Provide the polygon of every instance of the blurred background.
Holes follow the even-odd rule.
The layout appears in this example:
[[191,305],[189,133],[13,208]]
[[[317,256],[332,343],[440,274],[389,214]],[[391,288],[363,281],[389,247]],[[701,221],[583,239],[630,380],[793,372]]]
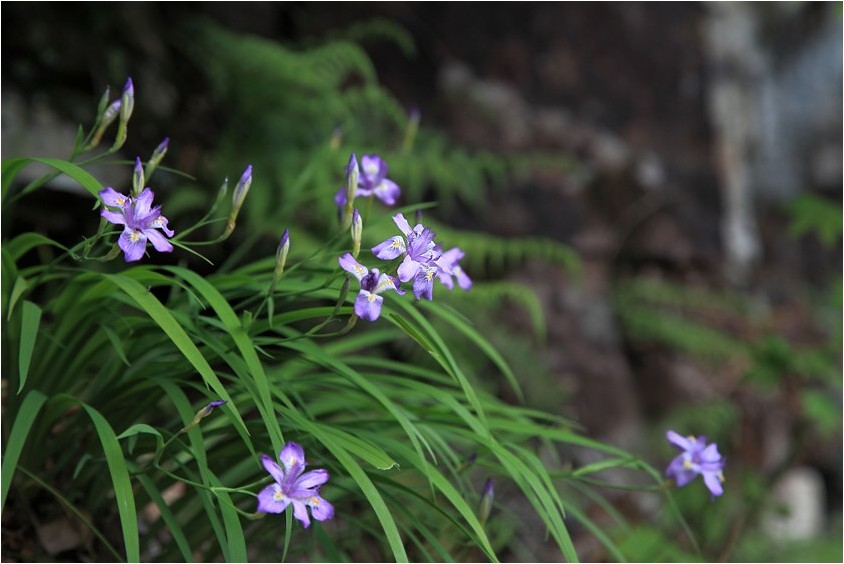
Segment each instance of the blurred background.
[[[342,168],[350,153],[381,152],[404,191],[401,205],[436,201],[426,212],[451,241],[467,250],[466,268],[476,280],[491,282],[462,313],[475,319],[514,367],[530,405],[575,419],[588,435],[628,449],[660,467],[675,454],[664,440],[665,429],[710,436],[727,458],[726,495],[713,503],[698,482],[677,493],[678,502],[709,559],[756,561],[836,561],[842,558],[841,312],[842,304],[842,16],[840,3],[587,4],[569,3],[289,3],[5,3],[2,8],[2,156],[69,156],[78,123],[90,127],[98,98],[109,83],[115,95],[128,75],[134,79],[137,104],[121,159],[147,158],[165,135],[171,138],[166,164],[197,179],[157,173],[155,189],[174,225],[200,216],[224,176],[235,179],[249,162],[255,166],[255,181],[234,239],[207,253],[214,262],[271,256],[284,227],[298,228],[303,249],[335,221],[332,194],[342,182]],[[680,529],[665,526],[658,496],[622,489],[637,484],[619,473],[611,507],[595,508],[593,518],[619,539],[632,561],[689,560]],[[97,228],[90,202],[59,178],[3,216],[3,236],[34,229],[67,243]],[[25,554],[49,553],[19,520],[4,514],[3,544]],[[561,556],[529,522],[519,531],[530,552],[503,554],[510,561],[529,553],[551,562]],[[572,535],[584,561],[608,558],[595,538],[572,522]],[[95,173],[105,185],[127,186],[131,167],[99,165]],[[526,515],[526,507],[503,486],[495,498],[516,516]],[[588,463],[588,453],[572,452],[572,465]],[[613,511],[635,525],[620,531]],[[474,369],[481,379],[495,368],[481,363]],[[497,393],[516,402],[504,384]]]

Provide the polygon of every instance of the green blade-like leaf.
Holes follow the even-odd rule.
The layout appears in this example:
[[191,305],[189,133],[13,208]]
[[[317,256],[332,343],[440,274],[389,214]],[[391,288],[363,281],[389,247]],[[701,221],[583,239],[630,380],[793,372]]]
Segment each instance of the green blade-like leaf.
[[133,491],[125,459],[116,435],[107,420],[94,408],[82,402],[83,407],[91,419],[101,442],[111,477],[118,509],[128,562],[140,562],[138,521]]
[[36,390],[31,390],[25,397],[19,409],[7,441],[2,463],[0,483],[2,488],[0,495],[0,512],[5,505],[6,497],[11,485],[15,470],[29,432],[36,417],[47,399],[45,395]]
[[[136,281],[123,275],[112,275],[104,274],[103,277],[113,282],[140,305],[167,335],[174,344],[197,370],[204,381],[221,399],[231,402],[231,398],[210,366],[185,331],[172,315],[157,298],[147,291],[145,287]],[[248,434],[246,427],[239,412],[232,410],[237,424]]]
[[22,390],[26,381],[38,332],[42,312],[40,308],[32,302],[24,301],[22,307],[22,313],[19,354],[19,378],[18,395]]

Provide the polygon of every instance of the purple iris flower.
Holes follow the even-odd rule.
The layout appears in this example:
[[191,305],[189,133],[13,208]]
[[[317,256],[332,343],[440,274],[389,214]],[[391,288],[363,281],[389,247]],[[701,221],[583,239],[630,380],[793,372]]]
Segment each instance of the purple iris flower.
[[304,452],[301,446],[293,442],[288,442],[283,448],[279,456],[283,469],[271,457],[262,454],[260,458],[263,467],[273,478],[275,482],[262,490],[258,495],[258,512],[281,514],[289,505],[293,505],[294,517],[300,521],[305,528],[309,527],[310,521],[307,509],[309,506],[312,517],[320,522],[334,517],[334,506],[319,495],[320,487],[328,481],[329,473],[323,469],[304,472],[306,464]]
[[365,196],[374,195],[386,205],[391,206],[395,205],[397,200],[400,196],[400,188],[395,182],[387,178],[388,166],[386,161],[376,154],[374,155],[362,155],[360,163],[360,176],[358,182],[358,195]]
[[461,289],[466,290],[471,289],[473,282],[457,263],[466,255],[460,248],[456,247],[443,253],[437,261],[438,269],[437,275],[441,283],[449,289],[453,289],[454,284],[451,276],[457,277],[457,282]]
[[147,241],[151,242],[156,250],[160,252],[172,252],[173,247],[166,237],[156,230],[161,229],[168,237],[172,237],[175,232],[168,228],[168,219],[161,214],[160,206],[151,207],[155,195],[150,188],[145,188],[135,199],[117,192],[112,187],[107,187],[98,193],[105,205],[110,208],[115,208],[120,211],[114,211],[103,208],[101,215],[112,224],[125,226],[123,231],[118,240],[119,247],[123,250],[125,261],[130,262],[139,260],[144,254]]
[[346,254],[339,258],[339,263],[343,269],[355,276],[360,281],[360,290],[354,305],[354,311],[361,318],[370,321],[375,321],[380,315],[383,299],[379,294],[388,290],[394,290],[402,296],[406,293],[399,288],[399,281],[394,277],[381,272],[376,268],[370,270],[356,261],[350,253]]
[[411,228],[404,215],[400,213],[393,216],[393,220],[404,236],[395,236],[372,248],[373,255],[382,260],[392,260],[404,254],[404,259],[397,269],[397,273],[400,281],[404,283],[413,279],[413,292],[417,299],[423,298],[430,300],[432,297],[433,279],[437,275],[438,267],[436,262],[441,256],[440,248],[434,243],[435,232],[421,224]]
[[704,436],[696,437],[692,436],[684,437],[670,429],[666,434],[667,440],[682,451],[669,465],[666,471],[666,475],[674,479],[678,487],[684,486],[690,482],[700,473],[703,477],[704,483],[713,496],[719,496],[723,494],[722,482],[724,482],[723,469],[725,463],[719,452],[716,443],[707,444]]

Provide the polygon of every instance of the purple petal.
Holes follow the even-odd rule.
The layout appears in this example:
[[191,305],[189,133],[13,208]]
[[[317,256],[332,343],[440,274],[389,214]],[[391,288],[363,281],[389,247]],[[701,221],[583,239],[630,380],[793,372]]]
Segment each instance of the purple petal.
[[130,200],[128,196],[119,193],[110,187],[107,187],[98,193],[106,206],[115,207],[123,209]]
[[321,469],[310,471],[303,474],[297,479],[294,485],[295,488],[312,489],[327,482],[329,478],[329,474],[327,470]]
[[686,459],[684,455],[680,455],[673,460],[669,465],[666,471],[666,475],[674,479],[678,487],[683,487],[695,478],[697,474],[693,469],[689,469],[685,467],[685,463]]
[[153,191],[149,188],[144,188],[138,197],[134,201],[134,217],[139,219],[147,217],[150,214],[154,197]]
[[157,251],[162,252],[173,252],[173,245],[160,233],[154,229],[146,229],[142,231],[147,237]]
[[392,217],[393,221],[404,235],[407,236],[413,231],[405,217],[400,212]]
[[375,321],[380,315],[383,301],[382,297],[362,289],[355,300],[354,309],[355,313],[362,319],[370,321]]
[[402,282],[406,282],[414,278],[417,274],[421,265],[416,261],[412,260],[410,256],[406,256],[402,263],[398,266],[397,273],[399,278]]
[[284,483],[285,473],[278,464],[269,456],[262,454],[260,460],[264,468],[273,478],[278,484]]
[[301,470],[306,464],[303,448],[298,444],[292,441],[287,443],[286,444],[279,455],[280,460],[284,466],[288,473],[297,465],[301,473]]
[[375,155],[363,155],[361,158],[360,167],[363,183],[368,187],[376,186],[386,175],[388,171],[388,164],[377,154]]
[[310,524],[310,520],[308,514],[305,504],[298,500],[294,499],[293,498],[292,502],[294,510],[294,517],[302,523],[303,527],[308,528]]
[[395,276],[389,276],[392,280],[394,287],[395,290],[398,294],[402,296],[406,294],[406,291],[401,289],[400,286],[401,281]]
[[722,495],[724,491],[721,482],[720,478],[718,473],[705,472],[703,475],[704,482],[707,487],[713,496],[718,496]]
[[333,505],[318,495],[315,495],[308,499],[307,504],[310,507],[313,518],[319,521],[325,521],[334,517],[334,509]]
[[141,259],[145,252],[147,237],[142,231],[136,230],[126,227],[118,240],[118,244],[124,253],[124,258],[126,262],[133,262]]
[[281,486],[275,482],[264,488],[258,495],[258,506],[257,511],[267,513],[279,514],[283,512],[291,502],[289,498],[283,494]]
[[458,266],[456,266],[453,271],[457,278],[458,285],[464,290],[468,290],[472,287],[473,283],[472,281],[462,268]]
[[437,276],[441,283],[449,290],[453,290],[454,285],[453,280],[451,275],[446,273],[444,270],[440,269],[437,274]]
[[404,239],[398,235],[387,240],[372,248],[372,251],[375,256],[381,260],[392,260],[406,252],[406,245]]
[[389,275],[385,274],[380,274],[372,293],[379,294],[389,290],[397,290],[395,278]]
[[668,441],[685,451],[691,451],[694,443],[687,438],[680,435],[672,430],[667,430],[666,435]]
[[101,216],[111,223],[117,225],[125,225],[126,221],[123,213],[113,212],[106,209],[101,210]]
[[459,247],[455,247],[450,249],[442,254],[438,261],[438,265],[447,267],[449,271],[464,257],[465,254]]
[[166,233],[167,237],[171,237],[174,235],[174,231],[168,228],[168,219],[162,215],[159,214],[155,219],[153,219],[150,225],[153,228],[159,228]]
[[433,280],[437,272],[437,268],[427,265],[420,265],[420,269],[413,282],[413,293],[417,299],[423,299],[432,300]]
[[703,450],[700,455],[700,460],[703,462],[707,462],[712,463],[721,461],[721,456],[715,443],[712,443]]
[[359,282],[370,271],[365,267],[356,261],[354,257],[349,252],[337,259],[342,268],[356,277]]
[[334,200],[338,208],[341,209],[345,206],[347,202],[346,191],[345,187],[341,187],[335,195]]
[[400,196],[400,188],[396,183],[388,179],[384,179],[374,188],[373,192],[378,199],[388,206],[392,206],[396,204],[397,200]]

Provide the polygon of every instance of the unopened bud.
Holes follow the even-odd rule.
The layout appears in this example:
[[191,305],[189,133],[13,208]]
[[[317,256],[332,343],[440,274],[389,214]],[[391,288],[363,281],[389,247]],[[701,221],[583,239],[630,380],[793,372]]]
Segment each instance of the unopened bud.
[[421,209],[417,209],[415,212],[415,220],[417,225],[422,223],[423,214]]
[[97,117],[101,119],[105,110],[108,105],[110,96],[110,88],[111,87],[107,86],[104,92],[99,101],[97,111]]
[[233,215],[237,213],[241,207],[251,186],[252,180],[252,165],[248,165],[237,184],[234,192],[232,201],[233,203]]
[[136,156],[136,161],[134,169],[133,176],[132,191],[133,197],[137,197],[140,194],[144,187],[145,178],[144,175],[144,170],[140,158]]
[[97,146],[100,142],[105,131],[111,123],[113,123],[120,113],[122,103],[120,99],[118,99],[109,104],[103,111],[95,132],[85,149],[91,149]]
[[227,193],[228,189],[228,178],[226,177],[222,183],[218,191],[217,200],[218,202],[222,201],[225,197]]
[[362,232],[362,219],[357,209],[354,209],[351,228],[351,234],[353,245],[352,254],[356,259],[360,251]]
[[347,180],[346,195],[347,201],[347,205],[351,205],[356,196],[357,188],[359,177],[359,168],[356,156],[353,152],[346,168]]
[[405,135],[402,144],[403,151],[408,152],[413,146],[419,128],[419,124],[421,117],[421,113],[418,107],[415,106],[411,108],[409,115],[409,120],[405,131]]
[[479,520],[482,525],[486,522],[491,512],[494,500],[494,494],[493,479],[488,478],[483,489],[481,497],[481,501],[479,509]]
[[350,227],[352,219],[354,200],[356,196],[359,174],[359,169],[356,155],[352,153],[346,168],[346,200],[343,212],[342,228],[346,229]]
[[232,208],[227,223],[224,237],[228,237],[233,231],[235,227],[237,217],[247,195],[252,182],[252,165],[248,165],[237,184],[232,197]]
[[156,148],[153,153],[144,170],[146,177],[149,178],[158,166],[165,155],[167,151],[169,143],[169,137],[166,137]]
[[120,110],[120,116],[121,120],[124,124],[128,122],[132,114],[134,107],[134,89],[131,77],[128,77],[123,89],[121,99],[122,104]]
[[180,432],[187,432],[199,424],[202,420],[208,416],[217,408],[228,402],[221,400],[216,400],[211,402],[197,412],[190,424],[182,428]]
[[281,237],[276,254],[276,262],[274,272],[274,280],[278,280],[283,272],[287,257],[290,245],[289,233],[289,229],[285,229]]

